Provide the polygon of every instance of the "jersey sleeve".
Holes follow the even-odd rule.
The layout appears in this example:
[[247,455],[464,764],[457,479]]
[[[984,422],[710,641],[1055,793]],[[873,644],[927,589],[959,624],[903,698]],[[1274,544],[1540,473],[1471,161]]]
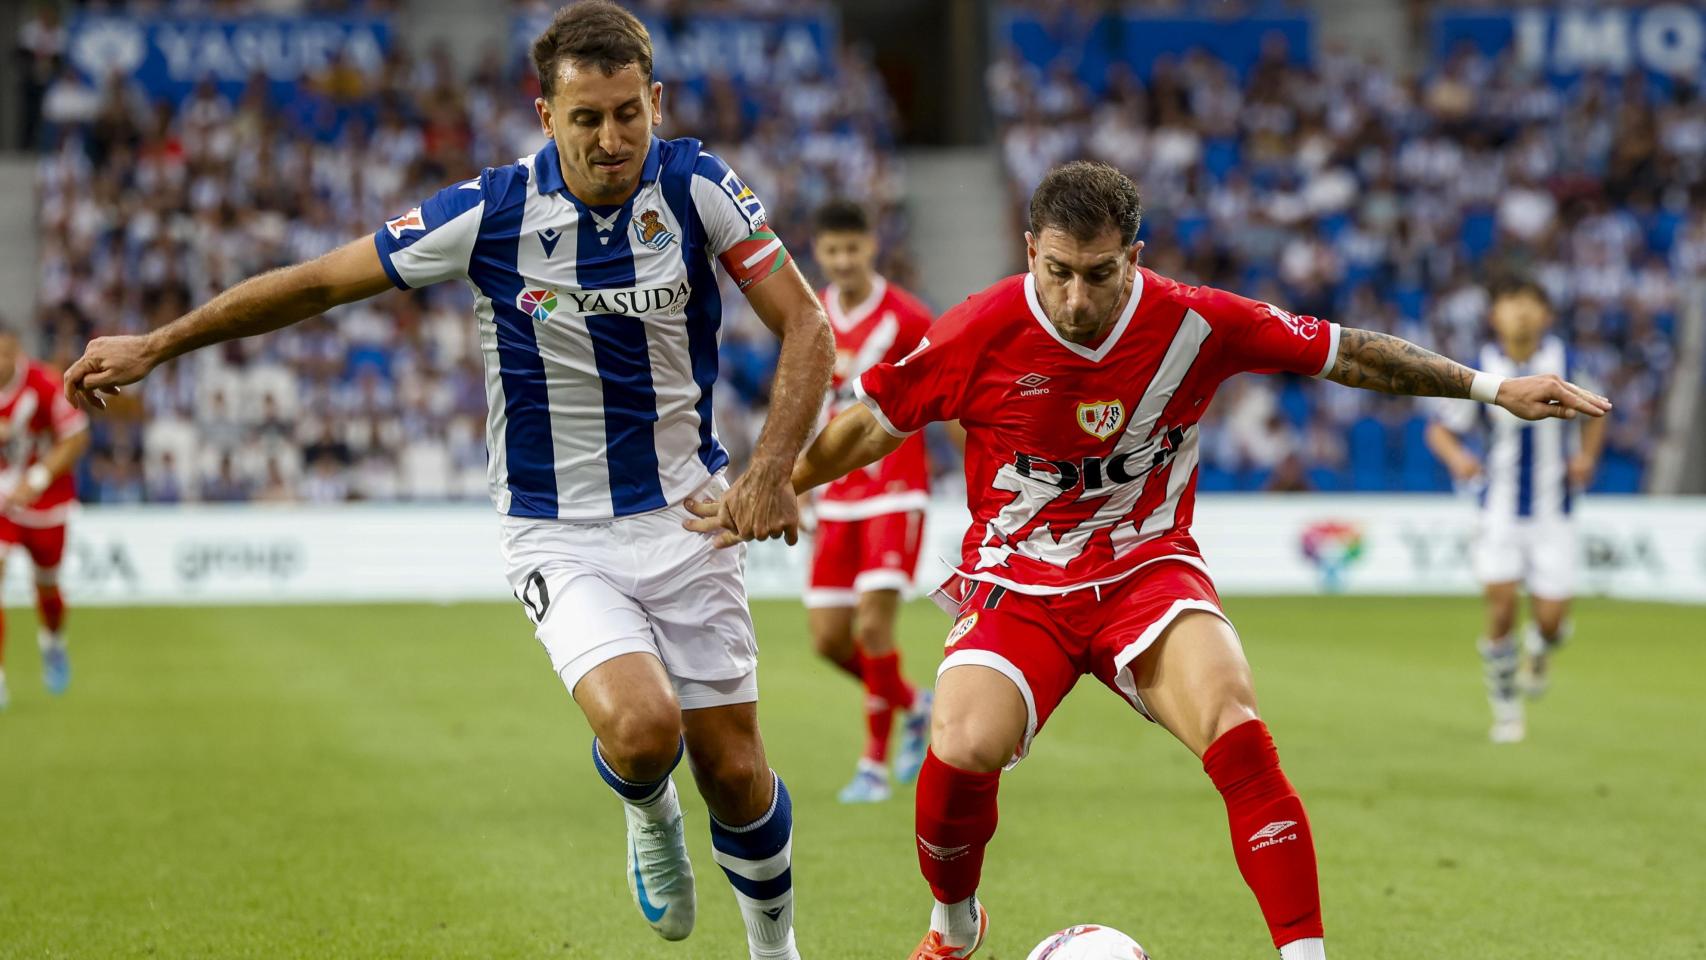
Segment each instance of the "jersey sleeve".
[[1320,378],[1330,371],[1337,357],[1340,334],[1340,326],[1313,317],[1296,315],[1270,304],[1222,291],[1213,291],[1210,300],[1202,305],[1218,340],[1225,376],[1246,372],[1270,373],[1288,372]]
[[50,435],[56,442],[88,428],[89,422],[87,416],[67,399],[56,377],[47,369],[32,367],[28,375],[28,388],[36,395],[37,411],[30,421],[30,428],[34,433]]
[[880,363],[865,371],[854,383],[855,393],[890,434],[903,437],[917,432],[930,422],[960,419],[968,393],[979,345],[968,332],[976,310],[969,300],[945,314],[905,357],[891,363]]
[[702,152],[697,159],[690,189],[693,204],[707,235],[707,247],[742,291],[783,268],[789,260],[789,254],[781,240],[769,226],[767,213],[762,202],[745,182],[716,155]]
[[927,309],[920,303],[909,299],[902,302],[903,309],[897,310],[896,314],[899,324],[894,342],[886,359],[898,361],[911,353],[927,335],[932,323],[932,318]]
[[447,187],[400,216],[386,222],[375,234],[375,242],[382,265],[394,285],[401,289],[416,288],[466,275],[483,216],[485,204],[484,176]]

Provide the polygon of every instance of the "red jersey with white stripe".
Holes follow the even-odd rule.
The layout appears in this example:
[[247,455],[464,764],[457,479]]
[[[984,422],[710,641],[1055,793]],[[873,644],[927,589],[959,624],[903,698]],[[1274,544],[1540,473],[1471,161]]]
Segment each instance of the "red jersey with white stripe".
[[[927,307],[910,293],[878,276],[864,301],[850,310],[842,310],[839,291],[832,286],[820,292],[833,327],[837,350],[828,414],[831,418],[855,399],[852,387],[858,376],[879,363],[896,363],[914,350],[934,319]],[[928,503],[929,469],[923,436],[911,436],[889,456],[827,485],[816,503],[819,518],[834,521],[860,520],[891,513],[924,509]]]
[[919,351],[897,363],[881,364],[862,374],[856,391],[892,434],[909,434],[931,421],[959,419],[967,432],[966,481],[972,523],[963,542],[961,574],[1025,593],[1054,593],[1114,581],[1153,561],[1175,558],[1203,568],[1200,552],[1190,532],[1198,464],[1198,422],[1221,382],[1244,371],[1325,375],[1337,353],[1338,327],[1220,290],[1187,286],[1140,268],[1131,295],[1108,335],[1095,346],[1076,345],[1060,337],[1041,309],[1030,274],[1006,278],[947,312],[931,330]]
[[[88,418],[65,398],[59,375],[44,365],[20,359],[8,383],[0,387],[0,491],[8,492],[23,481],[25,471],[40,460],[58,441],[88,427]],[[46,527],[64,524],[70,503],[75,499],[75,481],[70,471],[55,478],[29,507],[7,512],[7,519],[22,527]]]

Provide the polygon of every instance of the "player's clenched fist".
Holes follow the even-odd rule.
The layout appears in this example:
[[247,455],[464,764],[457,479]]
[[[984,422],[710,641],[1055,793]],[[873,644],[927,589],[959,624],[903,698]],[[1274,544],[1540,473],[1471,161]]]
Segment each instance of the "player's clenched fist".
[[1539,420],[1551,417],[1573,419],[1581,414],[1599,418],[1610,411],[1612,405],[1609,399],[1583,389],[1553,373],[1507,379],[1500,383],[1495,401],[1497,405],[1525,420]]
[[147,336],[115,336],[97,338],[88,344],[83,355],[66,370],[64,377],[66,397],[79,406],[102,408],[106,406],[104,395],[119,394],[121,386],[139,381],[151,371],[156,363]]

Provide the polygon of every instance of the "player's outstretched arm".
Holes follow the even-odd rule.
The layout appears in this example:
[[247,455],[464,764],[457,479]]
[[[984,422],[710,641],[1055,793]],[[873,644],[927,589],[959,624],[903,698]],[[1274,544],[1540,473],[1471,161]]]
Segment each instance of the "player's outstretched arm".
[[797,542],[800,522],[798,506],[790,480],[795,461],[816,420],[828,388],[834,360],[834,343],[826,312],[791,259],[768,276],[747,288],[746,295],[758,316],[782,341],[766,419],[749,465],[720,502],[727,527],[744,539],[770,539],[781,535],[790,545]]
[[[863,404],[848,407],[832,419],[794,466],[791,479],[792,491],[802,494],[877,461],[898,449],[904,439],[886,431]],[[686,505],[696,518],[687,522],[686,527],[697,532],[718,534],[717,547],[729,547],[748,539],[730,526],[718,501],[690,501]]]
[[260,274],[235,285],[196,310],[146,335],[102,337],[90,341],[83,354],[65,373],[66,397],[76,404],[100,408],[106,406],[102,395],[116,393],[122,385],[137,382],[162,363],[210,344],[266,333],[318,315],[335,306],[375,295],[392,287],[371,237],[362,237],[308,262]]
[[1504,379],[1472,369],[1400,338],[1368,330],[1341,327],[1337,358],[1326,378],[1345,385],[1392,394],[1431,397],[1469,398],[1501,407],[1528,421],[1552,417],[1572,419],[1581,414],[1600,418],[1610,411],[1611,401],[1550,374]]

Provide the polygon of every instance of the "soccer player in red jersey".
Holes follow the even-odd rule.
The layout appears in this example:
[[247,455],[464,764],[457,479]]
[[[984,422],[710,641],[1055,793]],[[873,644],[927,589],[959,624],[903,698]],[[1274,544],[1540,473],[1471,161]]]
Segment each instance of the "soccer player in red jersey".
[[[65,550],[67,517],[75,498],[73,468],[88,446],[88,419],[63,396],[58,373],[25,357],[17,334],[0,328],[0,498],[0,575],[11,547],[22,546],[34,565],[39,621],[38,640],[43,658],[44,684],[51,693],[61,694],[69,684],[70,670],[64,634],[65,605],[58,586],[58,571]],[[9,700],[3,668],[4,620],[0,617],[0,710]]]
[[[1076,162],[1053,169],[1031,198],[1027,273],[1000,281],[943,315],[915,354],[864,372],[855,387],[864,403],[841,413],[795,466],[795,489],[808,490],[885,455],[929,421],[959,419],[967,431],[967,490],[972,516],[958,573],[940,590],[958,610],[938,677],[931,746],[918,783],[915,814],[918,861],[935,897],[930,926],[912,960],[970,957],[985,938],[989,916],[976,897],[986,846],[995,832],[1000,771],[1024,756],[1048,717],[1081,675],[1088,673],[1195,753],[1225,801],[1235,857],[1283,960],[1324,960],[1325,952],[1312,828],[1257,709],[1250,669],[1190,532],[1199,446],[1198,422],[1220,382],[1240,372],[1292,372],[1392,394],[1463,397],[1497,405],[1525,419],[1605,415],[1610,402],[1550,375],[1503,379],[1465,367],[1395,337],[1300,316],[1223,291],[1178,283],[1139,267],[1139,193],[1133,181],[1106,165]],[[732,528],[720,505],[699,503],[693,529]]]
[[[806,605],[812,642],[820,655],[864,685],[867,740],[852,781],[838,794],[843,803],[879,802],[889,797],[888,751],[894,713],[903,713],[903,739],[894,761],[895,779],[905,784],[915,779],[925,759],[931,692],[914,688],[904,679],[894,634],[902,592],[910,587],[919,554],[928,497],[929,469],[923,436],[915,434],[884,458],[831,482],[816,497],[817,520]],[[833,416],[856,401],[851,386],[860,374],[878,363],[894,363],[914,350],[934,318],[921,301],[875,272],[877,238],[864,209],[852,201],[834,200],[819,209],[815,222],[814,257],[831,283],[821,292],[836,340],[836,360],[827,415]]]

